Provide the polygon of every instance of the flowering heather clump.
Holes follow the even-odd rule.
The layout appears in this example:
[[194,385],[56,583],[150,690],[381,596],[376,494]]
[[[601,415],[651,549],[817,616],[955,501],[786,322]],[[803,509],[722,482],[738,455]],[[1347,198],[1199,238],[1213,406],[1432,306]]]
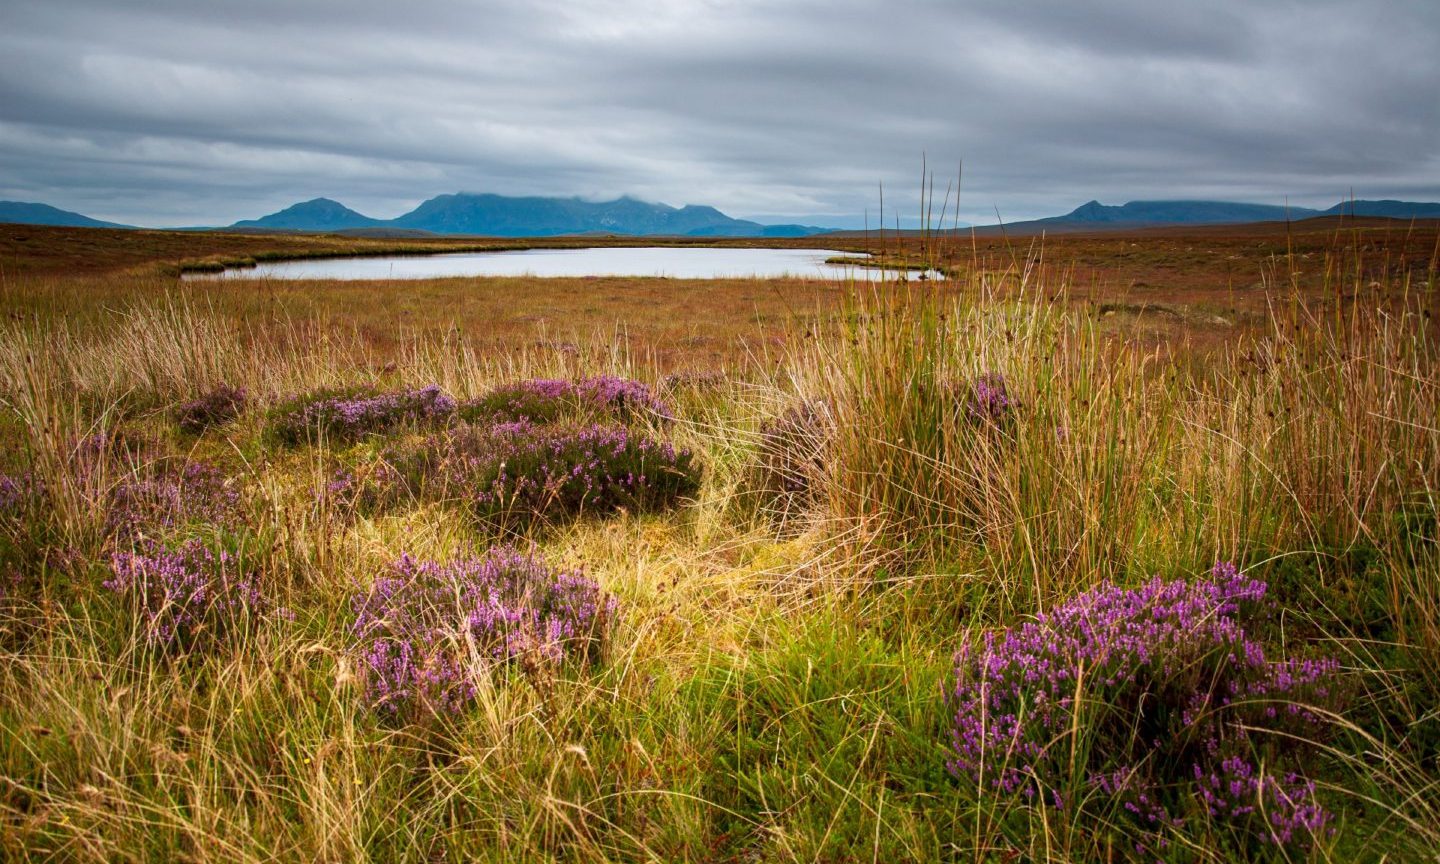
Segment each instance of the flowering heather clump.
[[475,698],[477,679],[493,668],[517,660],[530,669],[571,660],[586,663],[599,661],[607,626],[613,618],[617,601],[604,595],[596,583],[578,571],[554,571],[537,558],[506,547],[496,547],[480,557],[440,564],[402,556],[368,592],[353,595],[350,602],[356,617],[353,629],[368,702],[372,707],[393,716],[460,711]]
[[154,456],[157,451],[156,442],[122,429],[110,429],[87,434],[73,443],[72,461],[88,469],[101,462],[121,466],[138,464]]
[[634,380],[610,376],[598,376],[573,382],[560,379],[534,379],[498,386],[480,397],[462,404],[459,409],[461,419],[471,422],[511,422],[552,423],[563,419],[599,415],[625,421],[647,417],[667,422],[673,419],[673,413],[668,405],[654,395],[648,386]]
[[[160,454],[153,443],[113,433],[89,435],[78,441],[68,469],[74,482],[95,498],[94,502],[103,514],[103,533],[125,542],[195,522],[228,525],[238,524],[241,517],[239,488],[217,468],[205,462],[180,460]],[[29,473],[16,478],[0,476],[0,521],[22,515],[25,510],[44,502],[45,485]]]
[[319,431],[332,439],[353,440],[366,434],[381,432],[406,424],[423,424],[446,420],[454,414],[457,406],[455,400],[443,392],[437,384],[419,388],[388,392],[380,392],[367,388],[341,390],[325,389],[294,398],[276,407],[271,413],[271,430],[276,437],[287,443],[302,443]]
[[149,541],[140,552],[117,551],[111,558],[112,577],[102,585],[135,603],[142,618],[147,644],[165,651],[193,648],[202,643],[212,644],[232,634],[247,619],[273,610],[273,604],[263,595],[256,575],[241,568],[239,560],[223,550],[217,553],[195,539],[173,550]]
[[245,390],[220,384],[209,392],[193,400],[181,404],[176,410],[176,422],[182,431],[189,434],[198,435],[210,427],[224,425],[234,420],[244,409],[247,399]]
[[647,385],[630,379],[611,376],[598,376],[580,380],[575,385],[575,391],[583,403],[608,412],[620,419],[651,417],[667,423],[675,417],[669,406],[655,395]]
[[957,388],[963,397],[966,416],[972,420],[998,426],[1007,421],[1012,415],[1016,405],[1007,388],[1005,378],[1000,372],[985,372],[967,384],[962,384]]
[[[1062,806],[1058,792],[1078,781],[1123,807],[1148,831],[1182,823],[1187,802],[1216,820],[1274,843],[1303,843],[1323,828],[1330,817],[1314,800],[1314,786],[1294,772],[1260,774],[1253,760],[1257,751],[1268,750],[1267,770],[1300,752],[1304,738],[1318,732],[1318,717],[1305,707],[1329,700],[1334,661],[1268,660],[1264,647],[1244,626],[1265,596],[1266,583],[1243,576],[1232,564],[1219,564],[1207,580],[1153,580],[1137,590],[1102,585],[1016,629],[988,634],[979,650],[963,649],[956,657],[957,684],[949,700],[954,710],[952,773],[1001,792],[1021,794]],[[1255,736],[1255,728],[1290,734]]]
[[[469,503],[481,518],[497,523],[508,524],[610,513],[625,507],[636,511],[666,509],[698,491],[698,472],[691,453],[622,427],[592,425],[577,428],[538,426],[522,421],[485,426],[464,426],[386,456],[391,469],[381,475],[393,492],[438,500],[456,497]],[[371,500],[384,500],[382,492]]]
[[116,485],[110,494],[106,516],[106,531],[124,540],[193,522],[229,524],[239,520],[239,493],[222,472],[207,463],[192,461],[177,467],[171,462],[156,463]]
[[459,418],[467,422],[512,422],[551,423],[578,410],[573,383],[558,379],[533,379],[497,386],[480,397],[462,403],[458,408]]

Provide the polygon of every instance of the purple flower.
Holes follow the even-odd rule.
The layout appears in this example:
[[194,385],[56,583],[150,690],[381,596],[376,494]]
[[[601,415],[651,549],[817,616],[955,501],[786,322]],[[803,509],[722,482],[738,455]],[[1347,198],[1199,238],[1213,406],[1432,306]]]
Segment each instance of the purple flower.
[[193,461],[181,464],[160,460],[138,468],[110,491],[106,515],[106,530],[124,541],[194,522],[203,522],[222,525],[240,522],[239,492],[227,477],[215,467],[203,462]]
[[403,556],[368,590],[350,598],[355,620],[352,629],[368,705],[388,715],[401,717],[462,711],[475,697],[478,677],[513,662],[532,670],[568,661],[591,663],[599,661],[607,626],[615,615],[616,601],[603,594],[596,583],[577,571],[552,570],[536,557],[498,546],[479,558],[466,558],[443,564]]
[[969,384],[969,392],[965,399],[965,412],[973,420],[998,425],[1006,421],[1015,409],[1015,403],[1008,391],[1004,377],[1001,373],[992,371],[980,375]]
[[580,427],[536,426],[524,420],[487,426],[460,426],[415,444],[402,444],[385,453],[384,462],[391,469],[373,476],[374,491],[357,496],[357,500],[380,502],[416,499],[465,501],[482,520],[508,525],[612,513],[623,508],[637,511],[669,508],[698,490],[699,472],[690,453],[625,428],[595,425]]
[[667,404],[654,395],[648,386],[634,380],[610,376],[599,376],[572,381],[557,379],[534,379],[498,386],[480,397],[462,404],[459,409],[460,417],[469,422],[505,422],[526,421],[539,424],[552,423],[568,419],[608,418],[621,421],[652,419],[664,423],[673,420],[673,412]]
[[0,474],[0,520],[15,520],[20,518],[34,503],[42,493],[41,484],[30,471],[19,475]]
[[[1090,787],[1117,803],[1147,831],[1178,821],[1176,787],[1189,782],[1212,815],[1278,843],[1304,842],[1330,818],[1313,799],[1314,787],[1293,776],[1283,781],[1255,774],[1246,756],[1258,747],[1271,747],[1281,759],[1318,732],[1318,718],[1306,707],[1333,697],[1328,681],[1338,666],[1334,661],[1294,658],[1270,660],[1264,647],[1245,628],[1265,597],[1265,583],[1246,577],[1233,564],[1221,563],[1204,580],[1153,580],[1134,590],[1105,585],[1080,595],[1021,627],[987,635],[978,649],[966,645],[956,656],[956,683],[948,698],[953,713],[951,773],[1000,792],[1030,796],[1066,786],[1081,752]],[[1261,796],[1268,796],[1271,824],[1242,819]],[[1254,728],[1305,734],[1255,737]],[[1073,740],[1077,728],[1087,741]]]
[[165,651],[193,648],[201,644],[213,644],[238,631],[248,619],[277,609],[262,592],[256,574],[242,567],[236,558],[224,550],[216,552],[194,539],[173,550],[153,542],[143,543],[140,551],[114,553],[111,558],[111,577],[102,583],[106,588],[134,602],[147,644]]
[[286,443],[301,443],[320,433],[337,440],[355,440],[367,434],[382,432],[405,424],[422,425],[447,420],[455,413],[458,404],[437,385],[432,384],[420,388],[380,393],[366,387],[344,390],[322,390],[291,399],[271,411],[271,433]]

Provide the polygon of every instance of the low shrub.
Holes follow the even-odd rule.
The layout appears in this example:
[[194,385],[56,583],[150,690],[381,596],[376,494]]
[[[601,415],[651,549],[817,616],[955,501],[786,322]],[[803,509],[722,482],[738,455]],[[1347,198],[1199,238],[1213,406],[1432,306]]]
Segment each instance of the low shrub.
[[191,539],[173,550],[153,541],[145,541],[137,551],[119,551],[110,556],[111,577],[101,584],[130,602],[138,616],[146,644],[163,652],[176,653],[217,645],[243,631],[246,623],[270,612],[281,611],[262,590],[257,574],[243,566],[239,558],[224,550],[214,551],[199,540]]
[[457,416],[463,421],[471,423],[512,422],[550,423],[575,410],[577,406],[573,398],[573,388],[570,382],[557,379],[535,379],[503,385],[493,388],[480,397],[460,403]]
[[649,418],[664,422],[672,421],[674,416],[670,406],[655,395],[647,385],[630,379],[613,376],[597,376],[579,380],[574,386],[576,394],[584,405],[596,407],[622,420]]
[[395,448],[385,454],[385,469],[372,474],[370,488],[357,491],[361,501],[389,503],[405,497],[463,501],[484,521],[507,526],[612,513],[621,509],[644,511],[668,509],[699,490],[699,470],[690,452],[619,426],[539,426],[522,421],[484,426],[462,426],[412,445]]
[[237,524],[241,518],[239,490],[220,470],[210,464],[198,461],[179,462],[171,460],[153,462],[136,469],[111,489],[106,510],[105,531],[123,542],[164,532],[186,524],[201,522],[219,525]]
[[0,523],[14,534],[28,518],[30,531],[43,528],[53,515],[53,495],[60,486],[80,491],[94,509],[100,539],[115,539],[122,543],[158,535],[195,522],[234,526],[242,520],[239,487],[214,465],[198,460],[185,460],[167,455],[152,442],[112,434],[89,436],[76,444],[75,457],[63,466],[64,475],[42,478],[30,472],[15,476],[0,475]]
[[276,406],[270,413],[270,432],[280,442],[292,444],[303,443],[321,433],[332,440],[353,441],[367,434],[384,432],[403,425],[425,425],[450,419],[458,404],[437,385],[431,384],[420,388],[383,392],[371,388],[323,389],[290,399]]
[[966,417],[975,422],[1001,427],[1010,422],[1014,415],[1017,405],[1008,390],[1004,376],[998,372],[991,371],[982,374],[969,382],[952,385],[955,401],[963,406]]
[[753,482],[761,497],[760,509],[784,525],[814,503],[825,469],[825,452],[829,444],[833,421],[826,403],[818,401],[804,401],[789,407],[779,415],[762,423],[759,432],[759,443]]
[[205,394],[178,406],[175,412],[176,422],[182,432],[193,435],[199,435],[209,428],[228,424],[238,417],[247,403],[246,391],[241,388],[233,388],[223,383]]
[[1316,801],[1314,784],[1302,775],[1309,744],[1322,731],[1313,706],[1334,704],[1333,660],[1267,659],[1265,646],[1246,627],[1256,621],[1267,585],[1243,575],[1231,564],[1218,564],[1209,579],[1164,581],[1158,578],[1135,590],[1106,585],[1083,594],[1020,627],[987,635],[979,650],[963,648],[956,657],[956,685],[949,697],[953,713],[951,773],[977,785],[979,794],[1016,794],[1058,808],[1099,800],[1130,814],[1138,829],[1163,845],[1163,833],[1196,813],[1231,832],[1241,846],[1253,841],[1304,846],[1323,830],[1332,816]]
[[507,547],[495,547],[482,555],[442,564],[403,556],[367,591],[356,593],[350,600],[355,619],[352,630],[368,706],[391,717],[405,718],[461,711],[475,699],[478,678],[511,663],[533,671],[569,661],[583,665],[598,662],[618,604],[579,570],[553,570],[538,558]]
[[23,519],[28,510],[32,507],[39,494],[38,482],[31,473],[27,472],[18,475],[0,474],[0,524],[13,523]]
[[560,379],[533,379],[498,386],[480,397],[461,404],[458,411],[461,420],[474,423],[526,422],[544,424],[570,419],[613,419],[622,422],[649,418],[664,423],[673,420],[673,413],[669,405],[655,395],[646,384],[629,379],[612,376],[599,376],[572,381]]

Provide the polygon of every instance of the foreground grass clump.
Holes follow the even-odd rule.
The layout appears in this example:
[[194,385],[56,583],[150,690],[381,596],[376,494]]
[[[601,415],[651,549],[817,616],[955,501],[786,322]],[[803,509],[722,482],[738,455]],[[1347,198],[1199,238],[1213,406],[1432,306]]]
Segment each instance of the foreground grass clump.
[[944,716],[937,692],[944,661],[926,646],[894,646],[841,616],[796,611],[788,624],[775,630],[772,642],[706,664],[676,697],[689,716],[711,722],[699,747],[704,797],[715,804],[717,860],[927,861],[953,858],[951,848],[967,829],[945,766]]
[[582,665],[600,660],[607,629],[617,610],[617,600],[603,594],[596,583],[578,571],[551,570],[536,556],[500,546],[477,558],[464,558],[443,564],[403,556],[367,591],[351,599],[355,620],[352,628],[368,706],[384,714],[404,718],[461,711],[476,698],[477,689],[504,665],[514,663],[536,673],[568,660]]
[[979,787],[977,794],[1023,795],[1056,808],[1091,809],[1097,819],[1123,811],[1163,848],[1168,831],[1196,818],[1209,820],[1242,851],[1255,841],[1308,847],[1334,817],[1316,799],[1315,784],[1299,772],[1314,758],[1312,739],[1322,729],[1315,709],[1334,710],[1335,661],[1292,658],[1271,661],[1254,627],[1267,586],[1222,563],[1207,581],[1155,580],[1136,590],[1102,585],[1018,628],[986,635],[981,649],[962,648],[956,659],[952,772]]
[[693,453],[622,426],[539,426],[520,421],[483,426],[463,426],[387,451],[384,461],[386,468],[358,493],[360,501],[391,502],[407,500],[460,500],[485,523],[513,526],[613,513],[622,509],[639,512],[669,509],[698,492],[700,472]]
[[456,411],[456,402],[437,385],[432,384],[424,387],[385,392],[371,387],[357,387],[342,389],[323,389],[292,398],[277,405],[270,411],[270,430],[275,439],[288,444],[299,444],[322,436],[335,441],[354,441],[367,434],[384,432],[406,425],[422,425],[446,420]]

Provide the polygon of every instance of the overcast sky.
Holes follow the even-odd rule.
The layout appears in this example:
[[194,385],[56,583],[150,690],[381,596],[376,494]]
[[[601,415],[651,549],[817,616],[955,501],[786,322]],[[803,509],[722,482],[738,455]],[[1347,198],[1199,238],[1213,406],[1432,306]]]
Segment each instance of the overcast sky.
[[730,0],[429,2],[418,0],[0,0],[0,199],[43,202],[103,219],[143,225],[227,224],[323,195],[379,219],[397,216],[434,194],[459,191],[613,198],[622,194],[673,204],[712,204],[734,216],[835,225],[876,217],[879,184],[905,217],[913,212],[923,152],[937,175],[937,201],[964,161],[961,219],[979,224],[1055,215],[1093,198],[1112,204],[1155,198],[1203,198],[1329,206],[1344,197],[1440,199],[1440,0],[1205,0],[1072,0],[809,2]]

